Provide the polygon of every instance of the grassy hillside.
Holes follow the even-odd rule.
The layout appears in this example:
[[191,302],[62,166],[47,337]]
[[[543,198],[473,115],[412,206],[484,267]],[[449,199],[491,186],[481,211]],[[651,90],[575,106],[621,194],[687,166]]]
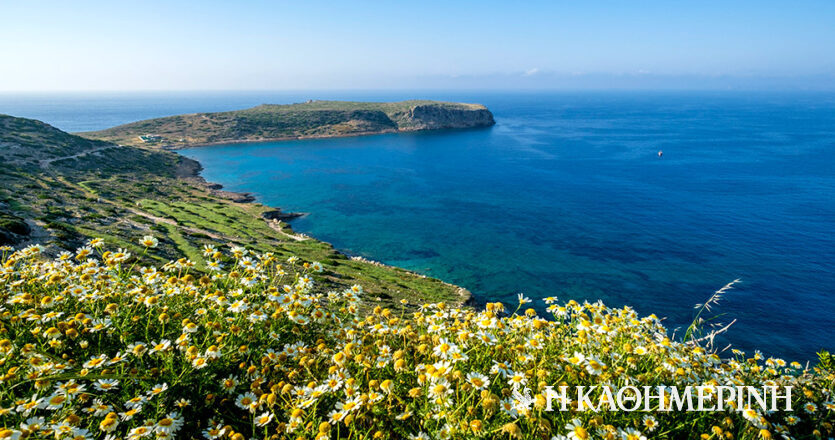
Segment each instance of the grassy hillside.
[[0,115],[0,150],[2,154],[0,175],[0,244],[45,244],[54,253],[83,246],[90,238],[102,237],[110,244],[138,255],[140,250],[135,237],[151,234],[160,238],[159,252],[149,258],[160,263],[185,256],[195,262],[197,271],[207,270],[200,256],[204,245],[244,246],[255,252],[271,252],[281,259],[293,255],[308,261],[321,261],[331,268],[325,277],[326,283],[336,288],[362,283],[375,303],[395,305],[400,298],[408,296],[418,301],[441,300],[459,302],[464,298],[457,287],[403,270],[350,259],[336,251],[327,243],[295,234],[286,223],[267,219],[263,214],[273,212],[272,208],[253,203],[239,203],[222,192],[210,189],[202,179],[193,177],[198,164],[175,153],[156,149],[114,145],[70,135],[41,122]]
[[187,114],[141,121],[94,132],[80,133],[85,137],[104,140],[126,145],[158,145],[170,147],[179,147],[211,143],[339,136],[433,129],[479,127],[494,124],[492,114],[482,105],[413,100],[390,103],[319,101],[287,105],[262,105],[244,110],[226,112]]

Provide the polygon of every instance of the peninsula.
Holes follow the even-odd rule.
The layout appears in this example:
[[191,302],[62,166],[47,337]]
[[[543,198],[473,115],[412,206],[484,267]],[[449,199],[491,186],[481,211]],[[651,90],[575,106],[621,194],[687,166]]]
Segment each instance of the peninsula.
[[144,254],[136,241],[137,237],[154,234],[159,240],[155,255],[143,257],[143,264],[157,263],[184,258],[196,263],[195,273],[211,273],[202,261],[204,246],[241,246],[257,253],[268,253],[282,259],[295,256],[306,261],[318,261],[328,267],[320,282],[331,289],[343,289],[354,284],[362,285],[370,299],[367,306],[383,305],[397,308],[403,298],[421,302],[442,301],[457,305],[468,300],[470,294],[459,287],[409,271],[342,254],[327,243],[294,232],[286,221],[296,215],[257,203],[246,195],[222,191],[218,185],[208,183],[199,176],[200,164],[175,152],[149,146],[138,147],[84,138],[64,132],[40,121],[0,114],[0,236],[0,246],[22,247],[35,244],[44,246],[46,254],[55,255],[81,247],[94,238],[102,238],[112,245],[136,256]]
[[337,137],[426,130],[486,127],[496,124],[492,114],[484,105],[421,100],[380,103],[371,102],[317,101],[285,105],[264,104],[249,109],[223,112],[186,114],[152,119],[126,124],[99,131],[79,133],[83,137],[134,146],[150,145],[171,149],[224,143],[268,141],[311,138]]

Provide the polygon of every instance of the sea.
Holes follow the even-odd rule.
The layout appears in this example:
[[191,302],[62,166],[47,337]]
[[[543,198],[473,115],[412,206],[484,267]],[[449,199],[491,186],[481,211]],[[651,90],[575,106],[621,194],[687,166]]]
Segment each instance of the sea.
[[728,347],[801,361],[814,360],[817,350],[835,350],[835,94],[815,92],[667,91],[508,92],[504,91],[401,91],[353,91],[0,94],[0,113],[39,119],[70,132],[100,129],[132,121],[175,114],[240,109],[264,103],[289,103],[317,99],[383,101],[419,98],[483,103],[495,114],[496,126],[485,128],[191,148],[180,152],[203,163],[203,177],[230,190],[253,192],[262,203],[307,215],[291,222],[294,229],[331,243],[343,252],[410,269],[469,289],[478,303],[501,301],[515,309],[520,292],[544,312],[543,297],[604,303],[614,307],[631,306],[641,315],[656,314],[678,338],[695,317],[695,307],[731,281],[739,280],[705,316],[713,326],[735,322],[715,342],[720,349]]

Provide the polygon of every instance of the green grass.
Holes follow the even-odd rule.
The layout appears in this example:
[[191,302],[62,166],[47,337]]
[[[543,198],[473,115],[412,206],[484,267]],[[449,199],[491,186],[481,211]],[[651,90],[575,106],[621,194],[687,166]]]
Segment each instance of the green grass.
[[165,237],[173,242],[178,251],[187,258],[196,264],[198,269],[205,269],[201,250],[192,245],[183,235],[179,229],[171,225],[164,225],[163,223],[162,227],[166,229]]
[[[166,261],[184,256],[199,264],[198,271],[203,271],[202,245],[212,245],[223,248],[229,245],[243,246],[258,253],[271,252],[282,260],[294,254],[306,261],[328,261],[330,271],[322,278],[322,285],[336,290],[362,283],[373,303],[397,307],[401,298],[461,302],[455,287],[399,269],[382,267],[347,259],[329,244],[313,239],[296,241],[272,229],[260,215],[271,208],[256,203],[239,204],[209,192],[195,180],[177,178],[178,168],[188,162],[176,153],[126,146],[81,156],[74,160],[53,161],[49,167],[31,166],[30,161],[10,163],[0,170],[0,212],[21,219],[29,219],[42,228],[45,236],[37,239],[53,254],[79,247],[92,238],[101,237],[112,247],[124,248],[135,255],[143,253],[137,242],[143,235],[153,235],[161,240],[153,258],[142,257],[150,262]],[[34,163],[45,158],[55,158],[49,145],[37,148],[37,142],[61,142],[74,148],[63,153],[75,154],[101,145],[59,131],[35,121],[10,124],[21,129],[35,131],[29,135],[4,132],[0,123],[0,139],[30,139],[27,149],[22,149]],[[158,222],[147,216],[163,217],[174,221],[175,225]],[[282,221],[283,232],[295,234],[288,225]]]

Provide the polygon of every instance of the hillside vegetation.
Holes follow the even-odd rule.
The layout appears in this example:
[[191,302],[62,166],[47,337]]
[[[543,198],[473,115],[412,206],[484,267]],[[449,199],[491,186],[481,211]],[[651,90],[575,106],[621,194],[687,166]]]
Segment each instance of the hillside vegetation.
[[[73,250],[95,237],[106,238],[112,245],[136,254],[139,250],[134,239],[137,235],[154,234],[161,238],[157,253],[146,258],[157,263],[184,257],[198,261],[203,245],[222,243],[227,246],[245,246],[257,252],[272,252],[280,257],[295,255],[301,258],[325,262],[330,268],[324,279],[336,289],[362,282],[375,304],[397,305],[400,298],[406,296],[423,300],[465,301],[468,297],[465,291],[454,286],[404,270],[351,259],[335,250],[329,244],[294,233],[277,210],[255,203],[242,203],[239,195],[214,190],[195,174],[200,165],[175,153],[152,148],[140,148],[93,141],[63,132],[42,122],[0,115],[0,183],[0,244],[14,245],[43,244],[53,256],[62,250]],[[205,272],[209,269],[199,262],[194,270]]]
[[[491,303],[483,310],[462,309],[442,303],[426,304],[408,313],[379,307],[363,313],[360,303],[365,294],[360,284],[335,291],[319,284],[329,268],[309,261],[236,247],[226,250],[209,245],[198,255],[155,266],[138,263],[136,257],[155,253],[156,238],[143,237],[136,252],[108,248],[105,240],[94,240],[51,261],[42,257],[37,247],[1,251],[0,300],[5,304],[0,322],[0,437],[166,439],[170,438],[243,439],[493,439],[718,439],[823,438],[832,436],[834,361],[812,369],[780,359],[736,352],[725,360],[694,342],[673,341],[656,316],[639,317],[633,309],[547,299],[549,316],[540,318],[521,295],[518,304]],[[767,412],[755,406],[738,407],[732,397],[719,412],[668,411],[674,399],[670,387],[734,385],[792,387],[792,411]],[[601,391],[590,393],[590,404],[574,400],[547,412],[546,387],[604,385],[661,388],[648,410],[592,412],[586,405],[604,401]],[[717,406],[718,392],[708,392],[705,407]],[[202,276],[192,268],[199,263],[215,269]]]
[[228,142],[274,140],[317,137],[327,137],[435,129],[465,128],[489,126],[494,124],[493,115],[483,105],[414,100],[390,103],[319,101],[287,105],[262,105],[244,110],[224,112],[188,114],[152,119],[123,125],[100,131],[81,133],[85,137],[104,140],[126,145],[159,145],[169,147],[179,147]]

